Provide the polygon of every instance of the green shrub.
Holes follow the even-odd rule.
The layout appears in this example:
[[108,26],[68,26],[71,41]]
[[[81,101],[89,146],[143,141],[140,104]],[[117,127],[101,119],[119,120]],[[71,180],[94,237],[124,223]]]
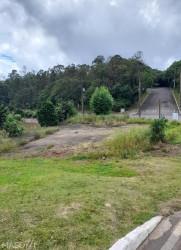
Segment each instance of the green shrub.
[[50,126],[54,126],[58,125],[58,115],[56,110],[54,106],[51,101],[47,101],[43,103],[37,113],[37,118],[40,125],[43,126],[47,127]]
[[8,108],[6,107],[2,104],[0,106],[0,130],[2,128],[4,123],[6,120],[6,118],[8,114]]
[[29,110],[25,110],[24,113],[24,117],[29,118],[33,117],[34,113],[33,111]]
[[128,100],[126,100],[122,99],[122,100],[119,99],[115,101],[113,107],[113,111],[120,112],[121,108],[125,108],[125,109],[129,107],[131,104],[132,103]]
[[15,137],[21,135],[24,129],[23,127],[18,124],[17,115],[15,115],[9,114],[7,117],[5,122],[3,126],[3,129],[8,133],[9,137]]
[[14,112],[16,114],[18,114],[22,117],[24,117],[24,111],[21,109],[15,109]]
[[17,121],[21,121],[22,119],[21,115],[19,114],[15,114],[13,115],[13,119],[15,119]]
[[76,115],[77,115],[77,111],[72,101],[67,101],[65,102],[65,101],[63,102],[58,104],[56,108],[58,114],[58,118],[59,122],[61,122],[65,120],[70,117],[72,117]]
[[112,109],[114,102],[114,101],[108,89],[103,86],[104,87],[96,88],[91,98],[90,103],[90,107],[93,112],[97,115],[102,114],[109,114],[111,109]]
[[156,143],[160,141],[164,142],[165,140],[165,133],[167,120],[164,118],[160,118],[162,119],[157,119],[153,120],[151,124],[150,125],[150,139],[152,143]]

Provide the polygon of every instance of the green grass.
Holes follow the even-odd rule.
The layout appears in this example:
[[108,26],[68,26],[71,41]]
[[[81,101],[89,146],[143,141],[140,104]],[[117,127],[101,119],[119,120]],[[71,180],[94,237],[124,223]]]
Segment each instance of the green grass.
[[75,124],[79,123],[84,124],[89,124],[93,126],[102,127],[115,127],[127,124],[150,124],[152,120],[153,119],[148,119],[140,117],[132,118],[128,116],[109,115],[77,115],[77,116],[69,118],[68,121],[71,124]]
[[[38,249],[107,249],[118,239],[139,225],[156,215],[160,214],[167,215],[171,212],[181,210],[181,157],[170,158],[166,157],[147,156],[137,157],[141,152],[145,152],[151,148],[148,126],[142,126],[138,129],[132,129],[128,131],[117,130],[116,134],[99,145],[97,149],[85,155],[80,155],[67,159],[0,159],[0,220],[1,224],[0,231],[0,247],[3,243],[12,242],[25,242],[31,239],[36,243]],[[167,123],[166,140],[172,143],[181,143],[181,123],[173,121]],[[96,123],[100,122],[101,126],[120,122],[120,117],[112,116],[78,116],[72,119],[83,119],[83,122]],[[123,116],[124,124],[131,123],[132,119]],[[137,123],[148,123],[147,119],[138,118]],[[52,129],[42,130],[43,135],[52,133]],[[167,154],[167,149],[163,147],[162,152]],[[54,145],[48,144],[49,149]]]
[[11,151],[17,148],[18,147],[18,143],[12,139],[5,138],[1,138],[0,145],[0,153],[6,153]]
[[149,128],[145,129],[141,128],[133,128],[126,132],[122,130],[117,130],[114,136],[104,141],[99,145],[98,145],[96,149],[94,148],[89,150],[87,156],[88,158],[92,159],[96,159],[102,157],[117,157],[123,159],[130,158],[134,158],[138,156],[141,152],[145,152],[151,149],[152,145],[150,141],[150,137]]
[[179,92],[176,88],[174,91],[174,94],[177,101],[178,106],[180,107],[180,97],[179,99],[180,95]]
[[[169,203],[174,204],[174,200],[181,200],[181,194],[180,184],[181,174],[181,158],[165,159],[153,157],[134,160],[120,160],[116,159],[108,160],[83,160],[69,159],[64,160],[56,159],[32,159],[0,160],[0,219],[1,223],[0,232],[0,244],[8,242],[24,242],[29,239],[33,239],[37,244],[37,249],[107,249],[119,238],[123,236],[131,230],[157,214],[162,213]],[[177,205],[177,209],[181,209],[180,201]]]
[[106,155],[111,156],[117,156],[123,158],[131,158],[135,156],[141,152],[139,151],[145,151],[149,150],[152,146],[150,142],[149,131],[148,129],[131,129],[129,132],[125,133],[125,131],[117,131],[117,132],[113,138],[109,139],[105,142],[103,146],[105,151],[106,151]]
[[59,128],[57,127],[44,127],[38,130],[34,133],[34,139],[37,140],[41,138],[43,138],[47,136],[48,135],[50,135],[54,133],[59,131]]
[[169,122],[167,126],[166,133],[166,137],[169,142],[169,143],[174,144],[181,144],[181,122],[173,121],[171,122]]

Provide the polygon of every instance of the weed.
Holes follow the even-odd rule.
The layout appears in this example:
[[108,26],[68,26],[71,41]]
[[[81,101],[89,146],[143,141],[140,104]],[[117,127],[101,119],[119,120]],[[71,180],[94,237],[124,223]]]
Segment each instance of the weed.
[[168,151],[168,149],[167,148],[163,148],[162,151],[163,153],[167,153]]
[[10,139],[5,139],[1,142],[0,147],[0,153],[5,153],[9,152],[17,147],[18,145],[17,141]]
[[116,156],[123,159],[136,157],[140,152],[144,152],[150,149],[152,146],[150,142],[150,137],[149,130],[145,129],[131,129],[130,131],[125,133],[125,131],[119,130],[116,133],[114,137],[106,140],[99,146],[99,150],[92,150],[94,151],[88,153],[88,157],[91,158],[96,158],[105,157],[112,156],[110,157]]
[[112,127],[121,126],[127,124],[150,124],[152,120],[140,117],[134,118],[130,118],[129,116],[103,115],[77,115],[79,116],[72,117],[68,119],[68,122],[72,124],[80,123],[83,124],[89,124],[94,126],[103,127]]
[[35,140],[39,140],[38,139],[46,137],[46,135],[50,135],[60,130],[59,129],[58,127],[47,127],[49,128],[45,128],[39,129],[39,130],[35,132],[34,137]]
[[48,144],[47,147],[47,149],[50,149],[54,147],[54,145],[52,144]]
[[19,146],[23,146],[27,144],[29,141],[26,139],[22,139],[24,140],[20,140],[19,144],[18,142]]

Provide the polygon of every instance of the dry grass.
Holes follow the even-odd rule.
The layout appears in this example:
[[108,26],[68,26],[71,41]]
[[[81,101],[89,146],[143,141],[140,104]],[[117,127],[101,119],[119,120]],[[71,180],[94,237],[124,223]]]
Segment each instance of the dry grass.
[[121,126],[127,124],[150,124],[152,120],[153,119],[148,119],[140,117],[132,118],[126,115],[125,116],[117,115],[77,115],[77,116],[69,118],[68,121],[69,123],[74,124],[80,123],[81,124],[89,124],[93,126],[100,127],[116,127]]

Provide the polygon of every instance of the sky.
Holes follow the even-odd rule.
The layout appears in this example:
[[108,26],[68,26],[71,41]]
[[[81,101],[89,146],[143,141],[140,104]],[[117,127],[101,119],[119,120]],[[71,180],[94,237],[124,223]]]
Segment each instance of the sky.
[[181,59],[181,0],[86,0],[0,0],[0,77],[5,76],[14,69],[22,71],[23,66],[26,66],[28,71],[44,69],[45,70],[58,64],[68,65],[69,64],[91,64],[97,55],[102,55],[106,58],[118,54],[123,57],[129,58],[138,51],[143,51],[144,62],[151,67],[164,70],[170,66],[173,62]]

